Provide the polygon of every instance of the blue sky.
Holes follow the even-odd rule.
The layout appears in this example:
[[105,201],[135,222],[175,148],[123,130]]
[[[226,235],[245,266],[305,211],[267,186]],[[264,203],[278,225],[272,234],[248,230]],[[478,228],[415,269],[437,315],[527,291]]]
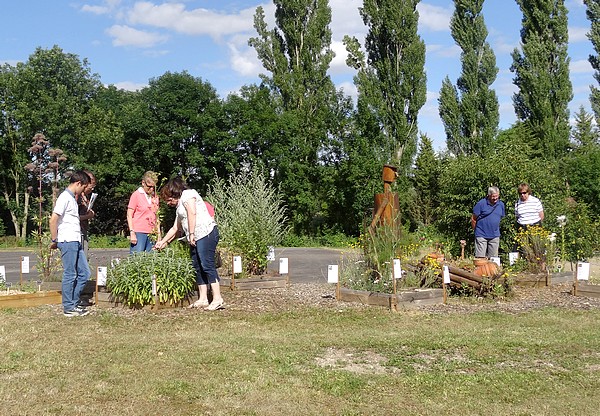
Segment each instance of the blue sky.
[[[144,87],[151,78],[158,77],[167,71],[179,72],[184,70],[211,83],[222,97],[238,90],[242,85],[260,82],[257,74],[264,72],[253,50],[247,46],[247,40],[256,34],[252,24],[256,6],[263,5],[269,24],[273,27],[273,3],[250,0],[219,1],[215,0],[144,1],[122,0],[25,0],[5,2],[2,7],[4,19],[0,29],[0,63],[14,64],[25,61],[36,47],[50,48],[54,45],[88,60],[92,71],[100,75],[102,82],[130,90]],[[451,37],[449,23],[453,10],[453,0],[426,0],[419,4],[420,17],[419,32],[427,46],[426,64],[428,99],[419,116],[419,130],[432,138],[437,149],[445,148],[445,136],[437,109],[437,100],[443,79],[447,74],[454,83],[460,72],[460,51]],[[510,53],[519,43],[521,14],[516,2],[509,0],[485,0],[484,15],[489,33],[488,40],[496,55],[499,73],[494,86],[500,102],[500,128],[508,128],[515,120],[511,98],[516,89],[512,83],[513,74],[509,70],[511,63]],[[589,85],[597,85],[586,57],[594,51],[586,35],[590,27],[582,0],[565,0],[569,13],[569,49],[574,98],[570,105],[572,117],[581,104],[589,110]],[[333,48],[337,55],[332,64],[330,74],[335,83],[353,97],[356,92],[352,82],[353,71],[345,66],[345,51],[340,39],[347,34],[362,38],[366,31],[358,12],[363,0],[329,0],[332,11]]]

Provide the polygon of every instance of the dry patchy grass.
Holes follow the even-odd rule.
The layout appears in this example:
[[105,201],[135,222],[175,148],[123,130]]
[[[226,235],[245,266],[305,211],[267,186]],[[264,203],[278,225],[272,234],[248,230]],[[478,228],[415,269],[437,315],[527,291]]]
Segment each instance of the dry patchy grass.
[[600,321],[600,312],[545,308],[514,314],[490,311],[445,314],[425,312],[392,313],[383,309],[354,307],[255,312],[232,309],[211,314],[189,310],[124,313],[118,310],[96,310],[84,318],[64,318],[57,307],[42,307],[0,312],[0,414],[23,415],[69,415],[92,414],[133,415],[365,415],[369,414],[434,415],[455,413],[504,415],[597,414],[598,400],[595,396],[600,384],[600,337],[596,336]]

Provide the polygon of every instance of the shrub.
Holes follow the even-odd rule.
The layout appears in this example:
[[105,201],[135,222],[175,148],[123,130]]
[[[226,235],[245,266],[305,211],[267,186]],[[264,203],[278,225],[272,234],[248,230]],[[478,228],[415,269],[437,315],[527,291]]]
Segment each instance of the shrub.
[[108,270],[107,281],[107,289],[111,291],[113,296],[129,306],[138,307],[155,303],[152,291],[152,276],[156,275],[156,285],[158,301],[162,303],[174,304],[186,298],[196,288],[195,272],[188,255],[183,255],[184,251],[175,245],[159,252],[141,252],[123,259]]
[[263,274],[268,264],[267,257],[270,246],[275,246],[281,243],[289,229],[285,224],[287,219],[285,213],[281,195],[267,180],[264,175],[255,169],[249,173],[241,173],[231,176],[227,182],[217,177],[213,180],[206,198],[215,206],[215,214],[221,238],[221,243],[229,252],[242,256],[247,273],[251,275]]

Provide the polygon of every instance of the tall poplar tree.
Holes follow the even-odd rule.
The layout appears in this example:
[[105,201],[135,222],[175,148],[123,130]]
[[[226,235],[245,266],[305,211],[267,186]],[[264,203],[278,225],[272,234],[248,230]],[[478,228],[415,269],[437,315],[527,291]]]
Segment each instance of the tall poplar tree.
[[419,15],[416,7],[420,0],[365,0],[359,12],[368,30],[363,51],[359,42],[355,37],[345,36],[344,41],[348,53],[347,64],[357,70],[354,80],[359,92],[358,104],[373,116],[380,131],[370,133],[379,137],[377,145],[385,156],[382,162],[396,164],[400,169],[399,173],[405,173],[411,166],[416,150],[418,128],[417,121],[418,112],[426,100],[426,76],[424,71],[425,55],[425,44],[417,33]]
[[447,76],[443,81],[439,100],[439,113],[444,125],[448,150],[456,155],[475,155],[485,156],[497,132],[499,119],[499,107],[495,91],[490,89],[498,73],[495,56],[489,44],[486,40],[488,33],[482,13],[483,0],[454,0],[455,10],[450,24],[452,37],[461,49],[462,72],[455,87]]
[[[599,84],[600,82],[600,11],[600,0],[583,0],[587,8],[586,13],[587,18],[591,23],[591,29],[587,35],[592,44],[596,55],[589,54],[588,60],[595,71],[594,78]],[[591,91],[590,98],[591,106],[597,122],[600,122],[600,90],[595,86],[590,86]]]
[[535,138],[532,147],[540,157],[549,159],[558,158],[564,154],[569,146],[569,115],[568,104],[573,95],[571,82],[569,78],[569,59],[567,49],[568,44],[567,11],[563,0],[516,0],[523,14],[521,34],[521,52],[517,48],[512,52],[513,63],[510,70],[516,74],[513,81],[519,90],[512,96],[517,118],[530,126]]
[[331,48],[331,11],[328,0],[275,0],[275,29],[268,29],[263,8],[258,6],[254,18],[254,26],[259,36],[249,39],[249,45],[255,48],[259,59],[270,75],[261,75],[262,82],[270,87],[280,105],[281,122],[277,142],[272,144],[279,165],[273,169],[275,181],[281,186],[297,233],[313,230],[315,219],[323,214],[325,201],[320,196],[323,192],[320,158],[329,138],[334,105],[331,101],[336,99],[335,87],[327,72],[334,54]]

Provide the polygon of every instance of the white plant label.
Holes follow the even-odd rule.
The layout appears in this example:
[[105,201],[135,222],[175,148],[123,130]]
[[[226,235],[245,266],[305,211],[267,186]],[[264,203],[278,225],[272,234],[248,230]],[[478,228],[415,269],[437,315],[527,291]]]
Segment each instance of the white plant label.
[[501,266],[501,262],[500,257],[490,257],[490,260],[495,263],[499,266]]
[[514,265],[514,264],[517,260],[519,257],[519,253],[517,252],[510,252],[509,255],[509,265]]
[[267,261],[271,262],[274,261],[275,261],[275,249],[273,246],[269,246],[268,250],[269,249],[267,257]]
[[289,273],[288,268],[288,258],[280,258],[279,263],[279,273],[280,275],[287,274]]
[[28,256],[24,256],[22,257],[21,266],[21,270],[23,274],[28,274],[30,271],[29,262],[29,258]]
[[97,268],[97,285],[100,286],[106,286],[107,274],[107,267],[100,266],[98,267]]
[[242,273],[242,260],[241,256],[234,256],[233,261],[233,273],[236,274]]
[[402,278],[402,274],[401,263],[400,259],[393,259],[393,276],[395,279],[399,279]]
[[443,283],[446,284],[450,284],[451,282],[449,270],[449,268],[446,264],[444,267],[443,265]]
[[338,265],[328,265],[328,273],[327,275],[328,283],[338,283]]
[[0,283],[4,284],[6,281],[6,272],[5,267],[6,266],[2,265],[0,267]]
[[577,279],[580,280],[589,280],[590,268],[590,263],[584,262],[578,262],[577,265]]

